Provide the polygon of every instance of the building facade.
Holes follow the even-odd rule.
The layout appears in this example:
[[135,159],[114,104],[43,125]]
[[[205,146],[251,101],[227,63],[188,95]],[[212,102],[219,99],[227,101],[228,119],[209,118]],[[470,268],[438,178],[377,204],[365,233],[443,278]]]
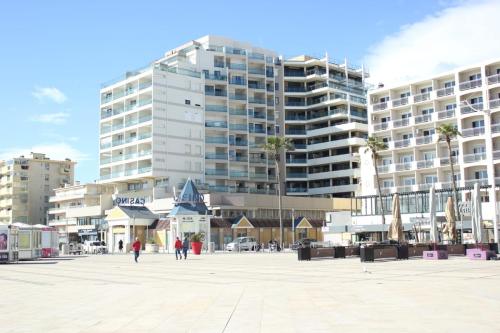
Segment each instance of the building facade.
[[49,199],[54,193],[54,189],[68,184],[72,184],[74,180],[74,170],[75,162],[68,159],[62,161],[49,159],[45,154],[36,153],[32,153],[27,157],[21,156],[8,160],[0,161],[0,223],[7,224],[18,222],[30,224],[47,224],[47,212],[50,206]]
[[274,52],[221,37],[206,36],[170,51],[145,69],[128,73],[124,77],[101,88],[100,150],[100,183],[115,183],[120,193],[142,191],[153,199],[164,197],[172,192],[174,187],[180,188],[190,176],[200,188],[216,192],[275,193],[275,177],[274,162],[268,159],[262,147],[269,135],[275,135],[276,118],[279,110],[276,84],[279,80],[280,60]]
[[294,150],[286,154],[286,195],[330,197],[351,197],[358,189],[358,179],[360,175],[358,149],[363,145],[367,135],[366,85],[365,80],[368,74],[363,68],[355,68],[347,64],[333,61],[326,56],[321,59],[304,56],[284,60],[284,134],[291,139],[294,145]]
[[109,185],[92,183],[86,184],[79,184],[78,182],[74,185],[68,185],[54,190],[54,195],[48,199],[52,207],[48,211],[49,220],[48,224],[58,229],[60,241],[64,243],[68,240],[71,242],[83,242],[86,240],[106,240],[105,234],[107,230],[104,220],[106,210],[113,208],[113,199],[114,187]]
[[[427,191],[433,185],[438,190],[450,188],[452,179],[446,142],[438,141],[436,128],[443,124],[451,124],[457,127],[461,135],[452,141],[452,156],[455,166],[457,185],[463,188],[470,188],[476,183],[482,186],[489,186],[489,190],[483,189],[483,202],[490,202],[483,214],[484,219],[496,221],[498,212],[495,187],[498,183],[500,172],[500,60],[462,68],[426,79],[391,87],[383,87],[369,92],[369,134],[384,141],[388,148],[380,153],[378,169],[383,194]],[[363,155],[363,176],[362,181],[363,195],[375,194],[376,185],[371,156]]]

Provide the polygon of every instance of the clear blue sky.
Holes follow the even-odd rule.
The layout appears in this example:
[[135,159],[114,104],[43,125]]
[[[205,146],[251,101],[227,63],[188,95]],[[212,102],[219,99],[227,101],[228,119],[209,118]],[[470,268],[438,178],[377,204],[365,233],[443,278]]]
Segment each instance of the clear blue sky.
[[[98,138],[99,94],[100,84],[116,77],[127,70],[140,67],[159,57],[166,51],[187,41],[208,34],[215,34],[245,41],[274,50],[286,56],[308,53],[315,55],[328,51],[333,58],[341,59],[346,56],[356,63],[360,63],[370,47],[399,30],[401,26],[421,20],[441,9],[446,3],[431,0],[421,1],[314,1],[308,6],[298,6],[288,1],[147,1],[3,1],[0,5],[0,71],[1,75],[0,86],[2,125],[0,132],[0,156],[21,151],[30,151],[33,146],[52,156],[67,151],[83,158],[78,162],[76,178],[83,181],[92,181],[98,178]],[[65,96],[55,96],[43,88],[57,88]]]

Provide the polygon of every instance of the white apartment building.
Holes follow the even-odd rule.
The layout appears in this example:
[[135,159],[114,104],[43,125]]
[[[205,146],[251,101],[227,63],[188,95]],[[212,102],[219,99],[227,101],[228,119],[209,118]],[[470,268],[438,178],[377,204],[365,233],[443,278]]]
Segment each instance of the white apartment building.
[[113,208],[113,196],[114,190],[113,186],[93,183],[81,184],[77,183],[74,185],[68,185],[54,190],[54,195],[48,199],[52,206],[48,211],[49,220],[48,224],[57,228],[60,236],[60,242],[66,243],[67,237],[69,237],[69,241],[100,240],[106,239],[105,233],[107,228],[104,224],[105,211],[109,209]]
[[274,52],[247,44],[216,36],[205,36],[170,51],[147,67],[137,71],[127,72],[125,76],[103,86],[101,90],[100,131],[100,184],[114,183],[121,195],[130,191],[137,195],[145,195],[151,200],[164,197],[172,191],[173,187],[181,188],[186,179],[191,177],[199,187],[215,192],[274,193],[276,181],[274,163],[268,159],[262,147],[269,135],[275,135],[276,122],[280,109],[277,87],[281,65],[280,60]]
[[47,211],[49,208],[49,197],[54,193],[53,189],[69,184],[73,182],[75,162],[68,159],[62,161],[56,160],[51,160],[43,154],[37,153],[32,153],[27,157],[22,156],[7,160],[0,161],[0,223],[7,224],[15,222],[19,222],[31,224],[46,224]]
[[[495,195],[494,186],[499,184],[500,177],[500,59],[463,68],[427,79],[391,87],[383,87],[369,92],[369,132],[387,143],[388,149],[380,152],[380,164],[378,168],[382,190],[385,194],[398,192],[427,191],[433,184],[437,190],[451,188],[451,173],[446,142],[438,142],[436,128],[445,123],[455,125],[462,135],[452,142],[458,186],[471,188],[475,183],[491,186],[489,191],[483,190],[483,202],[489,202],[483,210],[483,218],[487,220],[497,219],[498,210],[491,197]],[[363,172],[362,181],[363,195],[373,195],[377,191],[371,157],[362,155]]]
[[333,197],[349,197],[358,191],[358,179],[360,175],[358,149],[364,144],[367,134],[366,86],[365,79],[369,74],[362,68],[355,68],[344,62],[333,61],[326,56],[321,59],[305,56],[284,60],[284,134],[292,140],[295,149],[286,155],[286,195]]

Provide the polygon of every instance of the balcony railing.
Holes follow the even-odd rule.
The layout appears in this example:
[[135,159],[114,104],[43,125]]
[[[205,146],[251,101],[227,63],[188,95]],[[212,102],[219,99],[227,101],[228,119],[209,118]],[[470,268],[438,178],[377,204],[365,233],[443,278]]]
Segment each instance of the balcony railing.
[[379,173],[388,173],[390,170],[390,165],[382,165],[377,167]]
[[223,121],[206,121],[205,123],[205,127],[212,128],[227,128],[227,122]]
[[451,109],[449,110],[445,110],[437,112],[438,119],[446,119],[451,118],[455,116],[455,109]]
[[395,164],[395,167],[396,171],[405,171],[412,170],[413,166],[413,162],[404,162],[406,163],[401,163]]
[[239,131],[247,131],[248,127],[247,124],[229,124],[229,128],[230,130]]
[[402,98],[393,100],[392,102],[392,106],[395,107],[403,106],[408,104],[408,97],[404,97]]
[[306,105],[305,102],[306,101],[286,101],[285,106],[297,106],[301,107]]
[[499,160],[500,158],[500,150],[495,150],[497,151],[493,151],[493,159],[495,160]]
[[500,133],[500,123],[494,123],[493,125],[492,123],[491,129],[492,133]]
[[489,100],[489,105],[490,109],[492,109],[499,108],[500,106],[500,98],[498,99]]
[[417,138],[415,139],[416,145],[420,145],[432,143],[432,142],[436,140],[434,140],[434,136],[430,135],[426,136],[415,137]]
[[401,148],[410,146],[411,142],[411,139],[404,139],[402,140],[394,141],[394,147],[397,148]]
[[244,178],[248,177],[248,172],[246,171],[230,171],[230,177],[233,178]]
[[432,115],[428,114],[427,115],[423,115],[417,116],[414,118],[415,124],[417,124],[429,122],[432,120]]
[[442,97],[447,96],[454,95],[455,91],[455,88],[453,87],[446,87],[448,88],[443,88],[436,90],[436,93],[437,97]]
[[296,187],[294,188],[286,188],[286,192],[291,193],[307,193],[308,191],[308,189],[306,188],[302,188]]
[[407,126],[410,124],[410,119],[408,118],[404,119],[402,119],[393,121],[393,127],[395,128]]
[[478,186],[488,185],[488,178],[479,178],[481,179],[466,180],[464,185],[467,187],[473,187],[476,183],[480,185]]
[[286,177],[287,178],[307,178],[307,173],[293,172],[287,172]]
[[225,137],[220,137],[214,136],[216,137],[209,136],[205,137],[205,143],[220,144],[227,144],[228,142],[227,138]]
[[246,64],[236,63],[230,63],[229,66],[230,69],[237,70],[244,70],[242,71],[246,70]]
[[245,102],[247,98],[246,95],[242,94],[230,94],[229,97],[232,100],[245,100]]
[[242,116],[247,116],[247,109],[230,108],[229,110],[229,114],[231,115]]
[[474,79],[476,80],[465,81],[467,82],[460,83],[459,88],[462,91],[476,88],[482,86],[482,80],[480,79]]
[[388,103],[386,102],[380,102],[382,103],[373,104],[373,111],[378,111],[387,109]]
[[205,105],[205,110],[211,112],[227,112],[227,106],[223,105],[212,105],[209,104]]
[[223,176],[227,177],[228,175],[228,170],[226,169],[206,169],[205,171],[205,175],[212,176]]
[[234,85],[246,85],[247,83],[248,82],[244,79],[238,78],[232,78],[229,80],[229,84]]
[[300,164],[307,163],[307,159],[303,158],[294,158],[290,159],[286,159],[286,163],[293,164]]
[[304,135],[306,134],[306,130],[304,129],[288,129],[284,132],[287,134],[292,135]]
[[226,160],[228,159],[228,155],[225,153],[206,153],[205,155],[205,159],[209,159],[210,160],[215,159],[222,160]]
[[463,156],[464,158],[464,162],[467,163],[479,162],[480,161],[486,160],[486,153],[475,153],[471,154],[467,154]]
[[492,85],[495,84],[500,83],[500,74],[493,74],[495,75],[488,76],[488,85]]
[[205,74],[204,76],[206,80],[224,81],[227,81],[227,76],[225,75],[218,74],[220,75],[218,75],[206,73]]
[[248,72],[249,74],[258,75],[265,75],[265,71],[266,72],[264,68],[248,68]]
[[302,71],[289,71],[285,70],[284,75],[286,77],[304,77],[305,75],[306,74]]
[[206,96],[226,97],[227,95],[227,91],[210,90],[206,90],[205,93]]
[[416,103],[426,101],[430,99],[430,92],[425,92],[427,93],[418,94],[414,96],[414,102]]
[[461,109],[461,114],[467,114],[472,113],[477,111],[475,110],[483,110],[483,103],[481,102],[468,105],[470,104],[462,103],[460,107]]
[[434,160],[420,160],[422,161],[417,161],[417,169],[431,168],[434,167]]
[[248,88],[251,89],[257,89],[262,90],[266,89],[266,86],[264,84],[260,83],[248,83]]
[[467,137],[479,136],[484,134],[485,132],[485,128],[483,127],[477,127],[475,128],[470,128],[462,130],[461,135],[462,133],[462,137],[466,138]]
[[266,104],[266,100],[261,98],[253,97],[249,97],[248,100],[249,103],[258,104]]

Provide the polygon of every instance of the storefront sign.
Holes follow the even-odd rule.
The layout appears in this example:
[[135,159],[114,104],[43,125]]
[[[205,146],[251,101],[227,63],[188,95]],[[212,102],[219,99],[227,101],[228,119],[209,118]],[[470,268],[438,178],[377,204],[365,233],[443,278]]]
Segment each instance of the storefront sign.
[[144,206],[146,202],[146,198],[142,197],[116,197],[113,202],[116,206]]

